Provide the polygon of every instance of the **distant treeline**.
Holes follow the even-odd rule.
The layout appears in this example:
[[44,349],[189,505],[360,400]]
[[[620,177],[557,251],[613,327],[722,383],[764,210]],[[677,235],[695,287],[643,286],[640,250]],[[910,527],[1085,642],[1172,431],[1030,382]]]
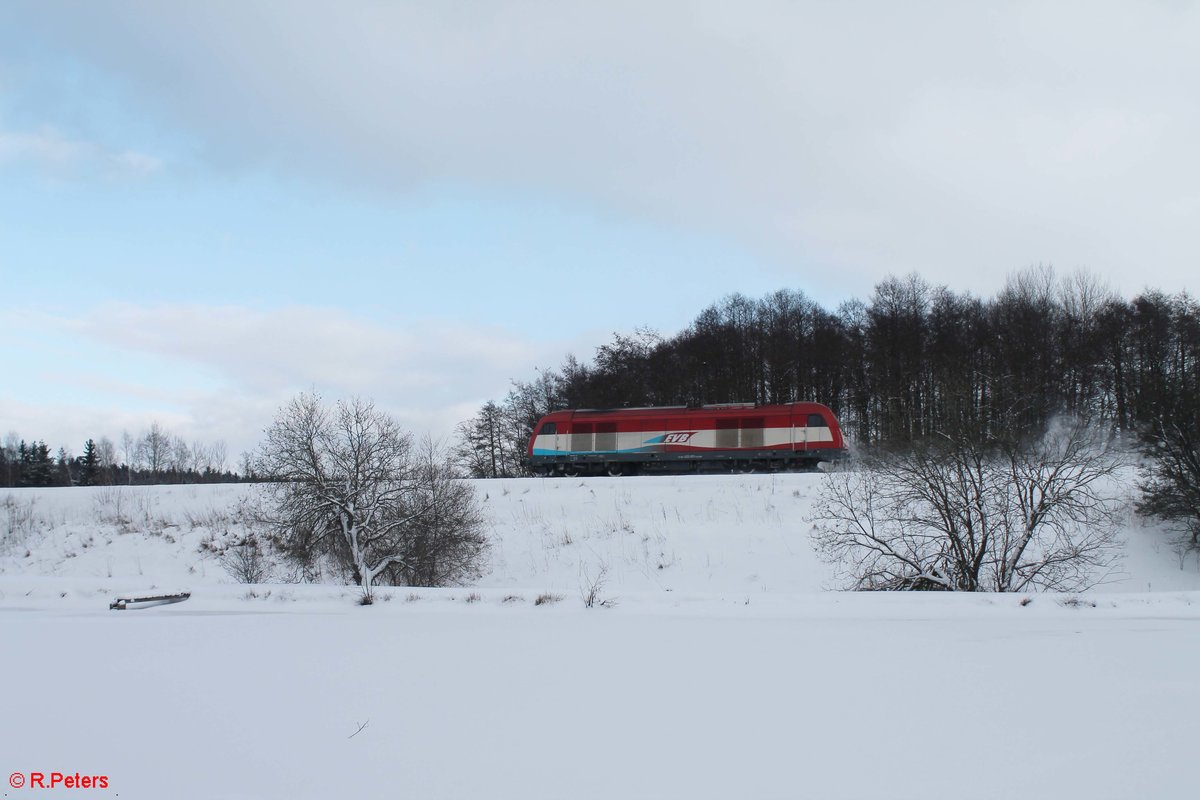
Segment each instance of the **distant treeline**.
[[1015,274],[994,298],[984,299],[930,284],[916,275],[883,280],[866,301],[851,299],[830,311],[796,290],[781,290],[757,300],[735,294],[701,311],[689,328],[668,338],[644,329],[599,347],[591,364],[568,357],[561,368],[542,371],[533,381],[517,381],[505,400],[489,403],[459,428],[461,463],[476,476],[519,474],[527,436],[539,416],[554,409],[745,402],[770,403],[807,400],[828,404],[851,439],[861,445],[901,446],[947,429],[1040,428],[1057,413],[1070,412],[1124,435],[1160,427],[1164,417],[1194,409],[1200,384],[1200,307],[1191,296],[1148,290],[1127,301],[1084,272],[1060,278],[1050,268],[1034,268]]
[[168,433],[156,423],[139,437],[123,434],[120,449],[108,438],[89,439],[84,443],[82,455],[75,456],[65,448],[59,448],[56,453],[43,441],[25,441],[15,432],[7,434],[0,448],[0,487],[22,487],[212,483],[237,482],[245,478],[226,468],[226,452],[224,442],[209,444],[198,442],[189,443]]

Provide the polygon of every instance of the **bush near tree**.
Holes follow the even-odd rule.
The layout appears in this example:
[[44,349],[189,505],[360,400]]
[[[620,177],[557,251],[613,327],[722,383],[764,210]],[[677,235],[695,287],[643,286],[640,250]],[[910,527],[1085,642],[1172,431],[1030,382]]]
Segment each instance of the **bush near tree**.
[[447,456],[428,439],[415,446],[412,436],[370,402],[359,399],[344,400],[329,408],[314,394],[300,394],[279,411],[259,451],[256,472],[270,480],[260,486],[261,500],[256,515],[278,550],[307,570],[318,569],[324,560],[361,586],[363,603],[371,604],[377,583],[429,586],[468,581],[481,573],[487,548],[482,518],[471,486],[455,477]]

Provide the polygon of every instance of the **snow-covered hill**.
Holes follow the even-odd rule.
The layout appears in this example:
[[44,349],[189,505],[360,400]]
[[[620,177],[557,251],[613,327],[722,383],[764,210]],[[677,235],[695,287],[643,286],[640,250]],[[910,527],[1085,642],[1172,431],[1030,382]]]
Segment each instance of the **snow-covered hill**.
[[[811,543],[808,516],[824,475],[784,474],[618,478],[526,479],[474,482],[488,521],[491,548],[488,571],[476,586],[481,589],[547,591],[577,595],[583,579],[604,570],[607,590],[622,595],[674,592],[739,597],[818,592],[838,586],[832,568],[818,559]],[[211,587],[234,583],[207,546],[238,538],[244,530],[237,503],[254,489],[246,485],[175,486],[0,490],[0,546],[0,574],[10,577],[69,579],[71,584],[102,589],[156,585]],[[1100,592],[1200,590],[1200,569],[1194,560],[1180,559],[1165,532],[1131,517],[1123,535],[1127,543],[1120,571],[1106,578]]]
[[[1122,574],[1083,597],[830,593],[834,572],[813,554],[806,520],[821,474],[490,481],[477,483],[493,539],[489,573],[475,586],[434,590],[384,589],[374,607],[355,606],[353,586],[285,584],[248,586],[234,583],[207,546],[240,533],[237,505],[248,486],[196,486],[0,491],[0,641],[4,641],[6,686],[0,752],[10,773],[105,775],[110,787],[88,796],[132,798],[606,797],[1192,797],[1191,747],[1199,730],[1200,568],[1176,555],[1163,532],[1130,520]],[[186,603],[136,611],[108,611],[108,602],[120,592],[191,589]],[[603,607],[584,608],[580,590],[604,570]]]

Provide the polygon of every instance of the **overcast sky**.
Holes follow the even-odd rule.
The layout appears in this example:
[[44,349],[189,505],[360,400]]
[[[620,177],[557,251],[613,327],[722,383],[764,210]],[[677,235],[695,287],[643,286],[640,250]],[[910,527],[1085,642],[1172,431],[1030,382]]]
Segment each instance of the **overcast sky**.
[[81,451],[84,438],[141,432],[154,420],[186,438],[226,441],[232,454],[253,446],[277,407],[299,389],[371,397],[415,430],[443,435],[510,384],[640,325],[675,334],[704,306],[736,291],[755,296],[783,287],[802,290],[831,309],[890,275],[917,271],[929,281],[987,296],[1023,267],[1087,268],[1128,297],[1146,287],[1198,292],[1200,192],[1200,9],[1196,3],[640,2],[59,2],[0,3],[0,430]]

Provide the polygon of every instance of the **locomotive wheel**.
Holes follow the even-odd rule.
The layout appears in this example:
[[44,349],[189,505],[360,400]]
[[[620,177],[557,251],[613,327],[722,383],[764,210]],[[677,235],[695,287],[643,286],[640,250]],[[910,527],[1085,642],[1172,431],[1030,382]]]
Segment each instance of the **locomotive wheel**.
[[625,474],[625,470],[623,465],[619,463],[609,463],[606,468],[607,475],[614,477],[618,477]]

